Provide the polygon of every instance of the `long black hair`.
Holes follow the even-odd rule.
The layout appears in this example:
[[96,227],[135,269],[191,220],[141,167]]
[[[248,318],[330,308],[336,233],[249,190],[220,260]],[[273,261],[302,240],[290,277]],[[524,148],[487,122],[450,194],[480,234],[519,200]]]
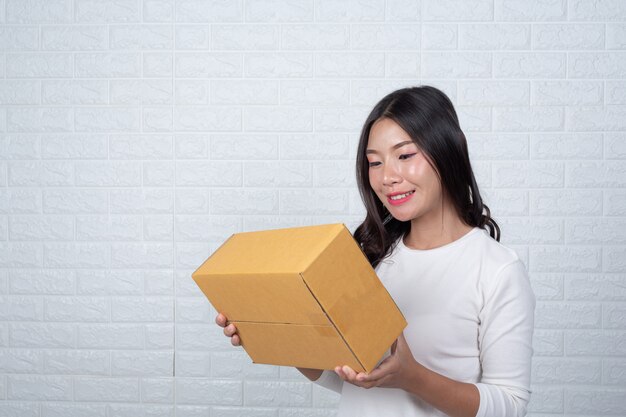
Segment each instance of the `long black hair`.
[[369,164],[365,154],[372,124],[383,118],[391,119],[404,130],[423,153],[439,176],[443,192],[452,204],[462,221],[468,225],[488,230],[491,237],[499,241],[500,237],[500,228],[491,217],[489,208],[483,203],[470,162],[466,139],[460,127],[457,115],[450,99],[441,91],[431,86],[422,86],[401,89],[390,93],[377,103],[366,120],[362,129],[356,157],[356,171],[358,188],[367,212],[365,220],[355,231],[354,236],[370,262],[374,267],[389,254],[393,244],[410,230],[410,221],[403,222],[391,217],[371,187],[369,180]]

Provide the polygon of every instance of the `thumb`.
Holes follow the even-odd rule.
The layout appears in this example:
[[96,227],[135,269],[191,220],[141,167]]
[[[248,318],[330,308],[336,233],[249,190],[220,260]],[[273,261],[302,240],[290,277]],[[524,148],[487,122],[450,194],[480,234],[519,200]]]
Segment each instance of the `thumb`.
[[394,343],[395,348],[394,351],[398,351],[403,352],[410,351],[410,349],[406,340],[403,331]]

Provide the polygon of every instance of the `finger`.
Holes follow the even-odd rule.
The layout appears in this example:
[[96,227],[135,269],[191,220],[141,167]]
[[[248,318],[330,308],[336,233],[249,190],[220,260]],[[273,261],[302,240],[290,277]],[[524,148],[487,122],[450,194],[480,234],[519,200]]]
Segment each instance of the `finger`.
[[231,337],[231,344],[234,346],[239,346],[241,345],[241,341],[239,336],[236,334]]
[[221,327],[225,327],[227,323],[227,319],[226,318],[223,314],[219,313],[216,318],[215,320],[217,324]]
[[342,368],[342,370],[343,372],[350,381],[355,381],[356,379],[357,373],[350,367],[346,365],[345,364]]
[[231,337],[237,332],[237,330],[234,324],[229,324],[228,326],[224,327],[224,329],[223,331],[226,336]]
[[395,368],[392,357],[387,357],[384,361],[380,363],[378,367],[377,367],[368,374],[364,373],[360,374],[362,381],[375,381],[393,373]]
[[337,365],[334,370],[337,375],[344,381],[348,380],[342,369],[342,367],[338,366]]

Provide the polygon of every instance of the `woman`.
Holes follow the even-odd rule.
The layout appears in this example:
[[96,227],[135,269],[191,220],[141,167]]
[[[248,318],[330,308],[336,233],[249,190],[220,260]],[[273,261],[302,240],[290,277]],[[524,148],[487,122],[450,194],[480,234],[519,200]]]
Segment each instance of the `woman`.
[[[355,238],[408,322],[408,326],[392,347],[390,355],[371,373],[358,373],[346,366],[338,366],[334,372],[309,369],[299,369],[310,380],[341,393],[339,416],[499,416],[524,416],[530,395],[530,364],[535,300],[523,265],[515,252],[499,244],[500,230],[482,199],[470,164],[466,141],[452,103],[444,93],[432,87],[425,86],[398,90],[386,96],[374,108],[363,126],[357,153],[357,181],[367,212],[364,222],[356,229]],[[221,313],[216,320],[234,345],[241,343],[234,327]]]

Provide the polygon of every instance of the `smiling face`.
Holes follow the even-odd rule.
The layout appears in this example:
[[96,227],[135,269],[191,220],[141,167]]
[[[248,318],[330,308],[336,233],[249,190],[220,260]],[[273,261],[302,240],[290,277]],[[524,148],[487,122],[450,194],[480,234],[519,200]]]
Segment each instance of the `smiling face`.
[[393,120],[383,117],[373,124],[370,131],[366,152],[369,167],[368,176],[371,187],[383,204],[395,219],[402,221],[410,221],[421,224],[440,223],[444,208],[442,188],[438,174],[408,134]]

